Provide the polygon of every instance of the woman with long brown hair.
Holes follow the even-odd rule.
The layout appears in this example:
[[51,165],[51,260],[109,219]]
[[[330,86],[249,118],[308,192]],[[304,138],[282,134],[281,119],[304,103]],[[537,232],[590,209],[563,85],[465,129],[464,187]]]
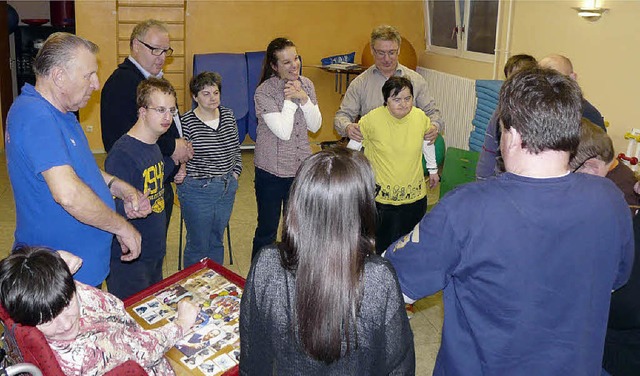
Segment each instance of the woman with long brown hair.
[[240,321],[241,355],[241,374],[344,374],[359,375],[388,374],[415,374],[415,363],[413,339],[395,272],[387,261],[374,254],[376,209],[375,204],[375,180],[370,164],[361,153],[336,148],[317,153],[303,162],[292,184],[285,219],[282,243],[264,248],[255,258],[247,280],[242,299]]

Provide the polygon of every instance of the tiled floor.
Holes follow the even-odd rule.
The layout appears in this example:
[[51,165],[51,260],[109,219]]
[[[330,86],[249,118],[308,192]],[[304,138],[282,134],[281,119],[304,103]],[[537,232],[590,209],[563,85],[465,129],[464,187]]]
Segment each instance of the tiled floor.
[[[253,151],[243,151],[244,170],[239,180],[239,186],[230,223],[233,254],[233,265],[229,265],[228,250],[226,255],[225,266],[245,278],[250,268],[251,243],[256,224],[256,205],[253,184],[254,177],[253,156]],[[437,294],[417,302],[415,306],[415,313],[410,322],[413,330],[416,354],[416,375],[431,375],[440,343],[441,331],[443,319],[443,310],[441,294]],[[15,209],[12,192],[9,182],[4,154],[0,153],[0,258],[5,257],[9,252],[13,243],[13,234],[15,227]],[[168,276],[178,271],[178,255],[180,235],[180,211],[176,209],[173,213],[168,235],[167,254],[164,265],[164,275]],[[435,202],[439,193],[435,190],[429,194],[429,203]],[[101,167],[103,165],[105,154],[96,155],[96,160]]]

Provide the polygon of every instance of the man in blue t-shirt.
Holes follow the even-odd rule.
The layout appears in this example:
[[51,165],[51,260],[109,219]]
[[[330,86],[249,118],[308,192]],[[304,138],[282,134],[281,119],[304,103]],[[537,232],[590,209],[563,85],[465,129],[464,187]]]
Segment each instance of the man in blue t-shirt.
[[134,218],[146,216],[150,211],[149,201],[131,186],[100,170],[96,164],[81,126],[73,113],[86,105],[92,93],[99,88],[96,54],[99,47],[86,39],[67,33],[54,33],[47,39],[37,55],[33,64],[36,80],[35,87],[27,83],[9,111],[5,136],[8,170],[16,205],[15,244],[41,245],[68,251],[83,259],[83,265],[75,275],[76,280],[95,286],[101,284],[109,272],[109,248],[114,233],[121,246],[123,260],[131,260],[139,257],[141,244],[140,234],[121,216],[114,211],[113,196],[125,199],[128,217]]
[[[162,280],[162,265],[166,250],[166,219],[164,191],[165,163],[160,149],[156,142],[171,126],[172,118],[177,112],[175,90],[167,80],[152,77],[138,84],[137,93],[138,120],[131,129],[116,141],[110,151],[105,162],[105,171],[130,184],[144,193],[150,200],[152,211],[146,218],[130,221],[142,236],[142,249],[140,257],[133,261],[123,262],[120,258],[119,244],[114,240],[112,245],[111,260],[111,271],[107,279],[107,286],[110,292],[119,298],[124,299]],[[124,215],[124,201],[117,199],[116,203],[117,213]]]
[[582,96],[579,87],[573,80],[552,70],[536,68],[520,72],[507,79],[501,89],[498,113],[502,130],[501,146],[506,172],[496,178],[463,186],[444,197],[413,231],[391,246],[385,255],[395,267],[402,290],[409,300],[417,300],[443,289],[444,321],[441,345],[433,375],[600,375],[611,291],[624,285],[631,271],[634,247],[631,217],[621,193],[611,181],[597,176],[570,173],[568,163],[579,142]]

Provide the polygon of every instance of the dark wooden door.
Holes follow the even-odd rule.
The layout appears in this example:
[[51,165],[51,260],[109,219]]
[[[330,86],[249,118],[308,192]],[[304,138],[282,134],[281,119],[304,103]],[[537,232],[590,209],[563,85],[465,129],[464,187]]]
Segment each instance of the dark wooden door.
[[12,79],[10,64],[10,53],[8,27],[7,2],[5,1],[0,1],[0,100],[3,135],[6,127],[6,118],[10,107],[13,102]]

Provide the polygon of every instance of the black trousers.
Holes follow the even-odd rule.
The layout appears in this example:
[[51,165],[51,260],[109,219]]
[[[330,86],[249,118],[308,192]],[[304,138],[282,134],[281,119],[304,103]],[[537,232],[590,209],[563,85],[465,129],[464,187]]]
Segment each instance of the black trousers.
[[165,203],[166,225],[166,230],[168,231],[169,226],[173,208],[174,204],[174,193],[173,188],[170,182],[164,182],[164,199]]
[[252,255],[252,260],[260,249],[265,246],[272,244],[276,241],[277,233],[282,215],[282,211],[286,210],[290,188],[294,178],[282,178],[269,173],[259,168],[255,168],[255,190],[258,216],[257,221],[257,226],[253,240]]
[[427,196],[413,203],[401,205],[393,205],[376,203],[378,218],[376,233],[376,253],[381,254],[394,242],[404,235],[412,231],[415,226],[422,218],[425,215],[427,207]]

